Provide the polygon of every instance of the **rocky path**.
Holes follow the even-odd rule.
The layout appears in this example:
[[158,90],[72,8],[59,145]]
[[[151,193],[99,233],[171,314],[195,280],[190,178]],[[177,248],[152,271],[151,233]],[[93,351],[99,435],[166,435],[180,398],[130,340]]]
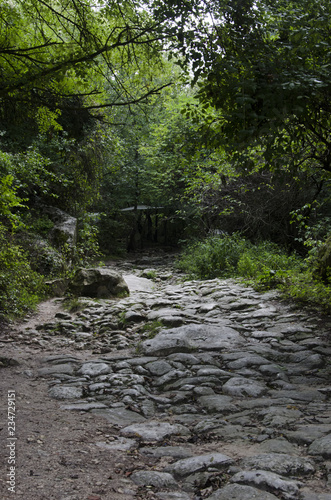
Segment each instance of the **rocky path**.
[[[46,346],[51,337],[55,352],[43,358],[35,373],[38,383],[47,382],[48,397],[56,401],[63,413],[70,412],[80,419],[84,415],[104,420],[110,431],[95,444],[106,453],[131,459],[131,467],[124,480],[121,499],[198,500],[204,498],[212,500],[273,500],[277,499],[331,500],[331,446],[330,323],[282,304],[274,292],[261,294],[232,280],[218,280],[182,282],[166,267],[155,261],[143,261],[121,267],[130,289],[130,296],[114,301],[83,300],[80,312],[70,313],[57,309],[54,317],[43,323],[27,323],[20,333],[20,340]],[[106,489],[97,499],[112,500],[117,497]],[[94,498],[68,495],[62,499]]]

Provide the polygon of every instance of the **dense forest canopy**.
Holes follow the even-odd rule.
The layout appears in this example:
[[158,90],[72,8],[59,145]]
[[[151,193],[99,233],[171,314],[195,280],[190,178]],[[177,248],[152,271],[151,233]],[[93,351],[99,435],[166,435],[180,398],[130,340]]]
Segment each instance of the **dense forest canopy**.
[[[125,249],[130,234],[132,248],[145,244],[175,245],[216,232],[226,234],[239,233],[251,242],[270,241],[310,259],[330,234],[330,203],[331,145],[330,127],[331,55],[330,6],[317,1],[249,0],[129,0],[117,1],[83,0],[0,0],[0,236],[4,244],[1,256],[0,299],[16,296],[30,265],[36,288],[43,270],[35,264],[36,245],[31,244],[32,234],[45,239],[52,225],[46,214],[45,206],[58,207],[79,219],[78,249],[71,261],[81,264],[98,253],[98,248],[107,253]],[[14,266],[18,281],[13,285],[6,270]],[[159,207],[157,211],[138,212],[137,206]],[[147,240],[141,229],[144,215],[148,223]],[[131,217],[121,210],[133,206]],[[65,246],[59,250],[66,256],[69,250]],[[322,278],[328,280],[325,269]]]

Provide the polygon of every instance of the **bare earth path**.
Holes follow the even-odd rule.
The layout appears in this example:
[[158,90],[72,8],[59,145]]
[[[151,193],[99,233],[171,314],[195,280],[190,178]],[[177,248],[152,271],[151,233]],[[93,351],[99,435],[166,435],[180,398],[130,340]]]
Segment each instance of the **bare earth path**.
[[230,280],[183,282],[172,275],[167,260],[146,258],[120,266],[131,291],[130,297],[113,301],[94,301],[82,299],[83,305],[77,312],[67,312],[63,299],[53,299],[40,305],[38,312],[20,324],[0,334],[1,356],[1,456],[0,499],[16,498],[27,500],[200,500],[272,500],[276,499],[331,500],[331,446],[330,319],[295,310],[279,301],[274,293],[261,294]]

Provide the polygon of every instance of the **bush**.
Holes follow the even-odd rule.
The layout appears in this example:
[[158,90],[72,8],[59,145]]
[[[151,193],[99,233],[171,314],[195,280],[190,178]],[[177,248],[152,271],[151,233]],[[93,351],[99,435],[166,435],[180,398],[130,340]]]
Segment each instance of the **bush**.
[[248,246],[238,262],[237,271],[238,276],[248,279],[253,279],[255,284],[263,288],[272,288],[285,282],[290,271],[299,270],[304,266],[304,261],[294,254],[288,255],[284,250],[274,243],[268,242],[260,242],[260,244]]
[[331,284],[327,285],[320,280],[313,277],[311,270],[303,273],[293,273],[287,281],[286,285],[281,288],[284,297],[293,300],[301,305],[312,307],[324,313],[329,314],[331,313]]
[[320,312],[331,313],[331,285],[324,282],[314,274],[315,261],[310,258],[304,259],[300,258],[295,254],[289,255],[280,247],[273,243],[265,241],[255,245],[236,235],[221,237],[210,237],[201,242],[196,242],[185,249],[177,263],[177,267],[188,274],[190,278],[207,279],[218,277],[241,277],[247,283],[259,290],[275,288],[280,290],[284,298],[293,300],[301,305],[317,308]]
[[228,276],[236,273],[238,263],[249,243],[238,235],[236,234],[230,236],[227,235],[222,237],[216,236],[212,236],[207,238],[201,242],[196,242],[188,246],[186,250],[182,253],[181,257],[176,264],[179,269],[189,274],[190,277],[202,279],[208,279],[223,276]]
[[44,280],[42,276],[31,269],[27,256],[21,247],[11,242],[12,238],[9,232],[0,223],[0,310],[4,316],[18,316],[34,308],[44,294],[45,289]]

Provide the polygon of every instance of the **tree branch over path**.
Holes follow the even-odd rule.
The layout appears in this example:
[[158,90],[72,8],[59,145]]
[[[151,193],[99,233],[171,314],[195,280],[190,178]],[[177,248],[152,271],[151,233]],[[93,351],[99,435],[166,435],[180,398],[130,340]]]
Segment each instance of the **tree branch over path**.
[[[160,30],[161,23],[152,19],[138,8],[135,3],[127,0],[116,2],[111,7],[107,4],[96,8],[92,0],[82,3],[75,0],[65,2],[50,3],[44,0],[14,0],[10,3],[4,0],[7,11],[0,12],[0,33],[3,31],[4,37],[0,36],[0,99],[10,100],[25,99],[38,88],[38,94],[53,95],[53,101],[64,95],[78,95],[85,100],[83,108],[92,109],[120,105],[138,103],[161,90],[164,86],[150,85],[146,92],[136,91],[133,98],[110,103],[106,91],[107,81],[111,87],[117,81],[128,97],[129,92],[122,80],[122,74],[131,66],[133,72],[139,73],[148,57],[161,60],[162,45],[169,37]],[[98,102],[87,102],[87,97],[99,95]],[[15,22],[11,26],[8,22],[11,16]],[[6,28],[1,31],[1,24]],[[56,107],[61,108],[57,103]]]

